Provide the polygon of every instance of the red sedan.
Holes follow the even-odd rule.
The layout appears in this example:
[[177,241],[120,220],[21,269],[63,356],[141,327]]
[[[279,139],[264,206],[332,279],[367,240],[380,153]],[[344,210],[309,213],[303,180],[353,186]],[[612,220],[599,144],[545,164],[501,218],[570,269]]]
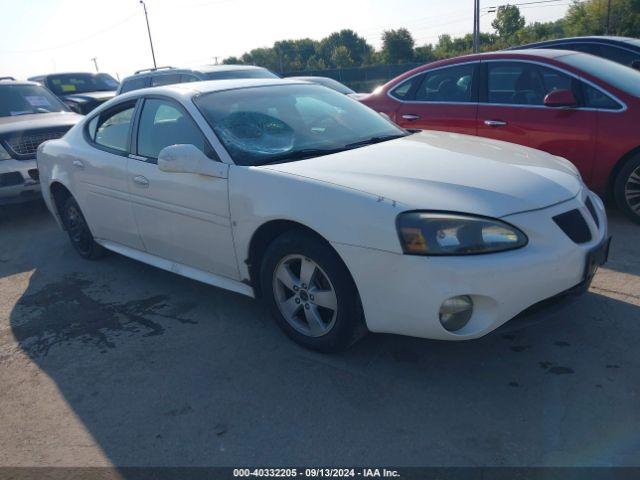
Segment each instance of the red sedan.
[[440,130],[487,137],[528,146],[563,157],[574,163],[590,188],[603,196],[612,194],[620,208],[633,220],[640,223],[640,72],[613,62],[587,54],[560,50],[521,50],[472,55],[430,63],[399,76],[359,101],[386,115],[405,128]]

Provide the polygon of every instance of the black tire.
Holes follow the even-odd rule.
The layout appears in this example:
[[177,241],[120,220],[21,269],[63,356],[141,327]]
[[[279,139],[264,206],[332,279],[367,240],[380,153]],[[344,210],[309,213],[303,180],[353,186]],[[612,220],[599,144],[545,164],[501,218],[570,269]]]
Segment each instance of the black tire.
[[[260,269],[260,281],[262,294],[276,322],[289,338],[307,348],[324,353],[337,352],[345,349],[354,343],[367,333],[358,292],[349,272],[337,254],[323,241],[312,234],[302,231],[290,231],[276,238],[266,250]],[[274,286],[276,269],[284,259],[298,254],[312,261],[321,268],[321,274],[326,276],[332,285],[337,301],[337,310],[330,330],[320,336],[305,335],[292,326],[285,318],[279,309]]]
[[79,206],[73,197],[69,197],[64,203],[61,214],[65,227],[70,239],[71,243],[78,254],[83,258],[91,260],[96,260],[102,257],[106,254],[106,250],[100,244],[96,243]]
[[[614,195],[618,208],[631,220],[637,223],[640,223],[640,154],[637,154],[627,162],[618,173],[614,185]],[[628,193],[630,189],[639,194],[639,197],[628,198]],[[632,177],[638,176],[639,180],[634,180]]]

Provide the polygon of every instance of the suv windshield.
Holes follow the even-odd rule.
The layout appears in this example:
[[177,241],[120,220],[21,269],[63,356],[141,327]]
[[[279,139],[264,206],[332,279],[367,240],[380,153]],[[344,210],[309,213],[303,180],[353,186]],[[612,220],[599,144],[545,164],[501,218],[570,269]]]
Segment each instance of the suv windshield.
[[280,78],[276,75],[267,69],[258,68],[254,69],[247,69],[229,70],[213,71],[204,73],[205,78],[210,80],[233,79],[260,78]]
[[56,97],[44,88],[38,85],[0,85],[0,117],[15,116],[28,114],[58,112],[68,111],[67,107]]
[[59,75],[53,75],[46,78],[46,86],[57,95],[62,95],[100,91],[115,91],[118,87],[118,82],[111,77],[105,74],[63,74]]
[[407,133],[366,106],[335,91],[316,85],[274,85],[263,87],[254,87],[208,93],[194,99],[196,104],[236,163],[242,165],[262,165],[319,156],[359,147],[407,135]]
[[640,97],[640,72],[636,70],[615,62],[587,54],[577,53],[558,57],[562,61],[595,77],[628,94],[636,97]]

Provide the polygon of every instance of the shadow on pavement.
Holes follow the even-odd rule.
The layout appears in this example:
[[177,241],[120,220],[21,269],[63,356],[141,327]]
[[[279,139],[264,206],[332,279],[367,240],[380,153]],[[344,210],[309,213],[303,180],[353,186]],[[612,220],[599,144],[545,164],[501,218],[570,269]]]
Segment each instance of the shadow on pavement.
[[[117,466],[306,465],[637,465],[640,442],[637,390],[640,367],[640,307],[593,293],[543,323],[518,332],[461,343],[437,342],[386,335],[371,335],[343,355],[323,356],[300,349],[279,332],[259,303],[112,254],[99,263],[78,260],[62,233],[36,209],[30,219],[17,219],[18,226],[0,250],[0,277],[33,270],[27,288],[10,315],[11,331],[20,348],[57,386],[59,393],[111,462]],[[48,239],[44,245],[29,247],[31,222],[48,222],[38,230]]]

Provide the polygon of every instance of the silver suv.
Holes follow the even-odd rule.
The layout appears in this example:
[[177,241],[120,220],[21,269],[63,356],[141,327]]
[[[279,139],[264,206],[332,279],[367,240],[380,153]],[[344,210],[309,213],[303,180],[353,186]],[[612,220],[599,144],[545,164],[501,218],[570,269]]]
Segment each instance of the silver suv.
[[74,113],[47,89],[34,82],[18,81],[6,76],[0,79],[0,205],[31,200],[40,198],[39,176],[36,161],[36,150],[43,141],[62,137],[82,116]]
[[117,93],[118,94],[124,93],[135,90],[157,86],[207,80],[233,79],[256,78],[280,78],[276,74],[262,67],[247,65],[210,65],[192,69],[168,67],[161,67],[137,71],[135,74],[124,79],[121,83]]

